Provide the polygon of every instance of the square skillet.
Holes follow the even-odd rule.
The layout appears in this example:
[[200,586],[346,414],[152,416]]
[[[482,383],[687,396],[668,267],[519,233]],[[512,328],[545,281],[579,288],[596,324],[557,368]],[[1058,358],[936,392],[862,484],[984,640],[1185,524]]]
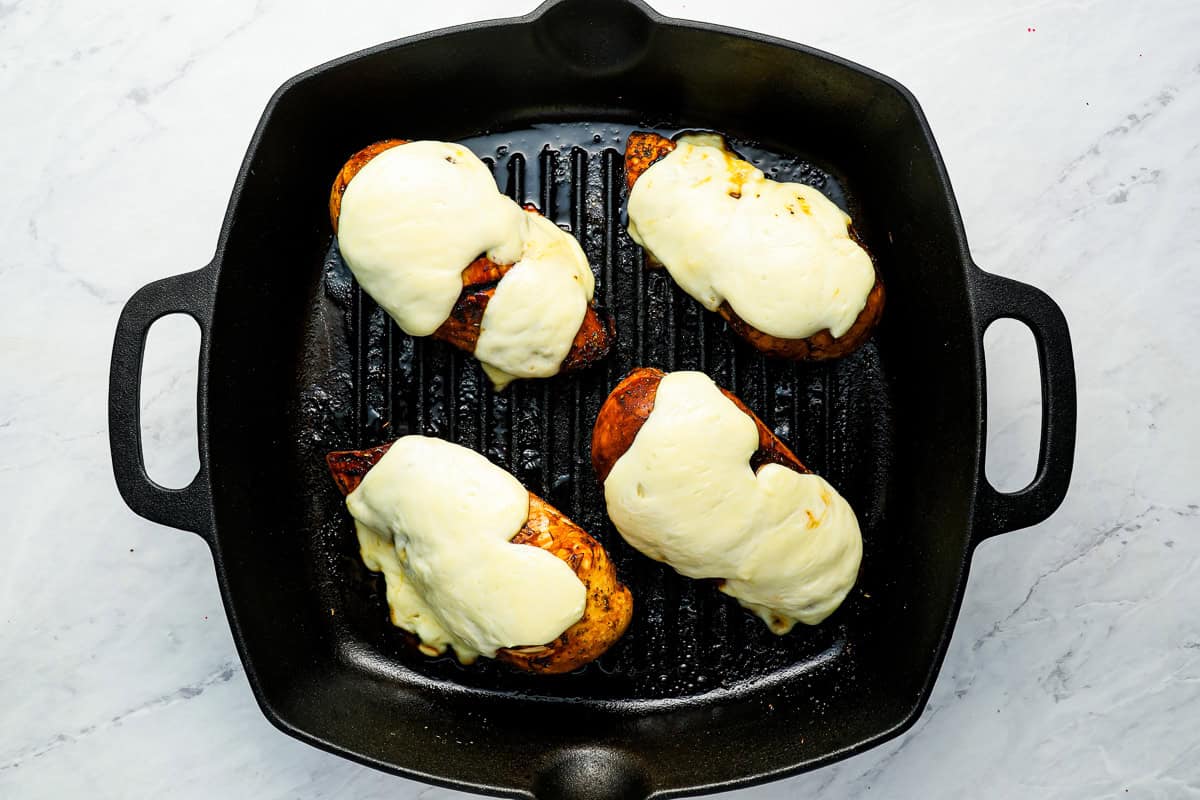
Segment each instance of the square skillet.
[[[267,718],[290,735],[362,763],[434,783],[499,795],[594,798],[663,796],[731,788],[814,768],[880,743],[910,727],[924,706],[951,635],[974,546],[985,537],[1040,522],[1061,503],[1071,475],[1076,410],[1073,364],[1066,321],[1056,305],[1036,288],[983,272],[972,263],[944,167],[915,98],[892,80],[827,54],[764,36],[664,18],[636,0],[552,0],[524,18],[469,25],[387,44],[332,62],[289,80],[271,100],[248,148],[212,264],[144,287],[126,304],[117,329],[110,384],[110,436],[116,482],[131,508],[149,519],[196,532],[210,544],[229,620],[253,691]],[[468,668],[418,655],[388,623],[379,580],[361,566],[345,509],[323,467],[324,451],[373,444],[410,432],[443,436],[482,451],[602,539],[635,595],[635,621],[626,637],[597,663],[566,677],[531,678],[486,662]],[[384,137],[461,139],[489,160],[510,196],[531,201],[581,239],[597,274],[597,298],[617,315],[618,345],[606,363],[581,374],[490,392],[473,360],[439,342],[409,339],[351,283],[333,243],[325,205],[332,177],[352,151]],[[775,637],[728,598],[631,552],[607,522],[588,454],[591,424],[606,393],[629,368],[641,365],[706,371],[752,406],[806,462],[837,485],[860,514],[866,547],[860,582],[842,609],[822,625]],[[867,347],[838,363],[806,366],[767,360],[745,346],[659,272],[647,272],[621,221],[623,136],[633,128],[720,130],[770,174],[817,185],[850,210],[883,275],[889,297],[881,326]],[[142,462],[138,396],[144,336],[152,321],[173,311],[191,314],[204,332],[199,362],[199,474],[188,488],[168,491],[149,480]],[[1022,492],[1000,494],[984,480],[985,400],[982,332],[1000,316],[1024,321],[1035,335],[1042,372],[1043,426],[1037,476]]]

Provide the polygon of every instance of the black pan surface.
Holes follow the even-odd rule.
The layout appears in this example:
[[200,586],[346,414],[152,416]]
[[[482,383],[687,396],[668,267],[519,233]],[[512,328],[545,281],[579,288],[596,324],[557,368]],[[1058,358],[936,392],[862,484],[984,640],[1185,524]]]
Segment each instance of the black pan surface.
[[[638,613],[627,636],[593,667],[556,680],[524,675],[492,662],[461,668],[451,656],[433,660],[415,656],[387,621],[381,578],[363,569],[337,493],[316,493],[312,517],[328,520],[328,532],[313,549],[318,583],[330,589],[321,603],[345,610],[354,641],[369,641],[393,663],[404,663],[422,674],[487,691],[523,691],[550,696],[638,702],[710,694],[747,693],[756,686],[837,664],[850,669],[853,659],[839,659],[868,617],[871,597],[884,597],[889,580],[887,544],[873,538],[883,528],[891,452],[890,401],[877,346],[873,343],[844,361],[815,367],[768,359],[737,340],[722,322],[679,290],[664,271],[645,269],[641,250],[624,233],[622,151],[630,127],[606,122],[568,122],[463,139],[494,167],[499,185],[519,202],[531,202],[579,238],[597,272],[597,300],[614,313],[619,333],[614,354],[596,369],[547,381],[519,382],[503,393],[492,392],[476,361],[444,343],[408,337],[354,283],[333,242],[326,256],[323,299],[303,363],[313,371],[303,406],[310,449],[301,460],[320,465],[326,449],[372,446],[411,432],[442,437],[484,453],[599,537],[636,593]],[[592,473],[589,450],[592,422],[614,383],[636,366],[702,370],[740,395],[813,468],[834,482],[858,510],[871,553],[855,592],[835,621],[780,638],[712,585],[681,578],[668,567],[648,560],[626,545],[606,518],[602,489]],[[804,180],[846,206],[850,201],[840,180],[801,156],[773,154],[746,142],[732,141],[736,150],[779,179]]]
[[[928,695],[954,622],[973,546],[988,535],[1038,522],[1058,507],[1069,479],[1074,440],[1074,378],[1066,324],[1056,305],[1036,289],[980,271],[970,260],[948,182],[925,122],[911,96],[890,80],[825,54],[766,38],[661,18],[638,2],[560,0],[519,20],[470,26],[388,45],[320,67],[287,83],[270,103],[249,150],[213,264],[141,289],[122,313],[115,348],[109,409],[115,474],[127,502],[146,517],[200,532],[210,543],[234,633],[256,696],[269,719],[292,735],[365,763],[431,781],[490,793],[593,797],[675,794],[740,785],[827,763],[895,735],[914,722]],[[635,596],[635,619],[627,636],[595,664],[559,678],[535,678],[489,662],[471,666],[420,656],[388,621],[380,581],[361,566],[348,516],[324,468],[323,453],[420,432],[444,437],[481,451],[602,539]],[[609,389],[633,366],[703,370],[744,399],[810,466],[831,480],[858,510],[866,553],[859,583],[841,610],[823,624],[778,637],[710,585],[685,579],[631,551],[607,522],[588,451],[592,421]],[[407,338],[353,283],[337,252],[324,208],[329,184],[345,157],[366,144],[387,137],[462,140],[493,165],[499,185],[518,201],[529,201],[580,239],[597,275],[597,298],[617,317],[618,342],[609,360],[586,372],[492,392],[474,360],[439,342]],[[764,359],[675,287],[664,271],[647,271],[623,227],[622,149],[629,130],[718,129],[768,174],[817,186],[850,212],[889,289],[882,325],[865,348],[834,364],[800,365]],[[175,310],[195,315],[204,331],[200,368],[201,473],[191,486],[174,492],[151,484],[141,465],[137,387],[143,336],[155,318]],[[984,402],[982,330],[1001,315],[1023,319],[1034,331],[1042,364],[1044,428],[1038,475],[1024,492],[999,495],[983,480]]]

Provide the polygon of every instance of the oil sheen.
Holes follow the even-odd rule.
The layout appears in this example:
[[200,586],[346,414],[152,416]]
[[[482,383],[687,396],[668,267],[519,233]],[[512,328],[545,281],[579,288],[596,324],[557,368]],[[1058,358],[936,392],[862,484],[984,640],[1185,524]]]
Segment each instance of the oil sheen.
[[814,474],[801,474],[777,464],[766,464],[755,473],[748,464],[760,441],[755,422],[729,400],[705,374],[697,372],[673,372],[661,378],[653,408],[628,450],[616,462],[604,484],[608,513],[618,531],[634,547],[651,558],[666,563],[687,577],[721,579],[721,590],[761,617],[776,634],[786,633],[798,622],[816,625],[838,608],[856,581],[862,554],[862,539],[854,511],[827,481]]
[[760,169],[728,152],[720,136],[682,136],[674,150],[648,168],[634,183],[628,203],[630,237],[664,265],[682,289],[712,312],[726,302],[743,320],[764,333],[781,338],[802,339],[826,329],[836,338],[847,332],[863,309],[875,281],[875,270],[868,253],[849,236],[850,217],[819,191],[804,184],[769,180]]
[[462,271],[481,254],[500,264],[515,265],[501,280],[484,314],[475,353],[498,388],[516,377],[545,377],[556,374],[581,324],[594,288],[591,270],[577,240],[544,218],[527,212],[498,190],[489,168],[466,147],[446,142],[416,141],[385,150],[370,160],[351,180],[343,196],[338,224],[338,242],[343,258],[362,288],[411,336],[429,336],[447,320],[462,290]]
[[587,591],[572,568],[542,548],[509,542],[528,519],[529,493],[514,477],[471,450],[439,439],[414,435],[399,438],[345,501],[356,523],[362,558],[369,569],[384,573],[393,624],[418,636],[423,651],[436,655],[451,646],[464,664],[479,656],[494,657],[497,649],[550,643],[582,617]]

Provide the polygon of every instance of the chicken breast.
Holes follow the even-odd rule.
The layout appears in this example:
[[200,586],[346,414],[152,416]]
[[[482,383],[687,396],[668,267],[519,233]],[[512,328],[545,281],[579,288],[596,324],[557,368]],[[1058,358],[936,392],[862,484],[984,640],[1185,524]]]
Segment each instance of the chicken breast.
[[[880,319],[884,303],[884,287],[876,274],[875,284],[868,293],[865,304],[848,330],[835,338],[827,328],[805,338],[793,339],[782,338],[764,333],[742,319],[726,301],[716,310],[735,333],[766,355],[793,360],[814,361],[839,358],[855,350],[865,342]],[[677,146],[672,140],[655,133],[635,132],[628,137],[625,155],[625,169],[627,189],[631,191],[642,174],[652,165],[669,154]],[[651,254],[647,251],[647,264],[652,267],[662,267]]]
[[[594,660],[610,648],[624,633],[632,617],[633,604],[631,592],[619,580],[614,566],[605,549],[590,535],[552,506],[530,492],[527,522],[509,542],[543,549],[566,563],[584,585],[586,595],[583,616],[554,640],[545,644],[497,650],[496,658],[524,671],[539,674],[558,674],[572,671]],[[366,450],[332,452],[327,455],[327,463],[334,481],[343,495],[348,495],[358,487],[366,474],[392,446],[388,444]]]
[[[466,266],[462,272],[463,291],[447,319],[432,335],[468,353],[474,354],[480,336],[480,324],[489,301],[495,296],[498,282],[511,268],[512,264],[500,264],[482,256]],[[588,367],[606,356],[615,337],[615,326],[612,316],[590,304],[568,353],[561,363],[561,371],[573,371]],[[333,231],[337,232],[343,197],[351,181],[366,164],[379,154],[394,147],[405,144],[407,140],[387,139],[370,145],[352,155],[344,164],[335,179],[329,197],[329,212]],[[540,215],[535,207],[527,204],[524,209],[531,214]]]
[[623,539],[640,552],[691,578],[716,580],[718,588],[761,618],[775,634],[786,634],[797,623],[817,625],[838,609],[855,584],[862,556],[862,539],[857,518],[848,502],[825,480],[812,472],[737,398],[700,372],[664,372],[640,367],[620,382],[600,409],[593,434],[593,466],[604,488],[607,513]]

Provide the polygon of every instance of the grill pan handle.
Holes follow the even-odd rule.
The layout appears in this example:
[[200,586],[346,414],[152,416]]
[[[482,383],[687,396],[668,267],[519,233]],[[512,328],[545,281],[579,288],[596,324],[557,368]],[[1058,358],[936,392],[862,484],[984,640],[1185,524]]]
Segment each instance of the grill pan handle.
[[562,747],[544,759],[535,772],[532,789],[535,800],[646,800],[653,792],[649,777],[649,771],[641,758],[631,752],[598,746]]
[[[161,317],[173,313],[185,313],[196,321],[201,331],[200,360],[203,364],[208,343],[213,299],[213,271],[210,266],[203,269],[163,279],[144,286],[131,297],[121,312],[114,341],[109,384],[109,435],[114,474],[119,491],[130,508],[141,516],[162,524],[195,532],[208,540],[212,530],[209,472],[202,447],[199,471],[191,483],[182,489],[169,489],[154,482],[146,472],[141,438],[140,397],[141,376],[146,338],[150,326]],[[204,390],[202,374],[199,396],[202,410]]]
[[628,71],[644,57],[654,34],[655,22],[663,18],[641,0],[548,0],[528,15],[534,26],[536,38],[562,68],[585,74],[590,78],[615,75]]
[[1039,358],[1042,394],[1042,425],[1036,475],[1028,486],[1015,492],[999,492],[987,480],[981,451],[976,518],[976,540],[980,541],[993,535],[1031,526],[1048,518],[1060,505],[1066,493],[1072,472],[1075,444],[1077,407],[1075,371],[1069,331],[1063,312],[1049,296],[1036,287],[975,268],[972,291],[976,313],[978,344],[981,353],[983,333],[994,320],[1010,317],[1025,324],[1033,333]]

